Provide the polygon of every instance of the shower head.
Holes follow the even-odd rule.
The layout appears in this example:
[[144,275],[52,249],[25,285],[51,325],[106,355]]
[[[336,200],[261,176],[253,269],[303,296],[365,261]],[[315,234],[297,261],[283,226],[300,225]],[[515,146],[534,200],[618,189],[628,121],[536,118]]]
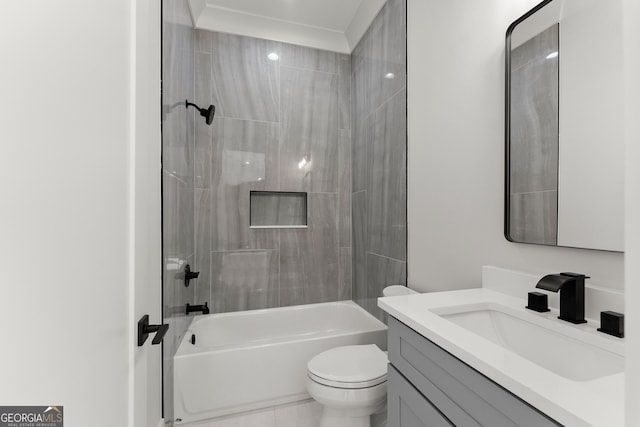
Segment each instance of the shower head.
[[205,118],[207,125],[211,125],[215,114],[215,107],[214,105],[210,105],[207,109],[198,107],[197,105],[186,100],[185,103],[186,109],[190,106],[194,107],[199,111],[201,116]]

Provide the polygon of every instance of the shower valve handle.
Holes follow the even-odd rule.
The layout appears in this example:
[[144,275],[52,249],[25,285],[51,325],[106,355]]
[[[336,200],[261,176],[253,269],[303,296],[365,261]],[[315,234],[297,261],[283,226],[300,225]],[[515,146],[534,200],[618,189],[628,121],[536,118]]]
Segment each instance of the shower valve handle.
[[184,283],[188,288],[190,280],[197,279],[199,276],[200,272],[197,272],[191,271],[191,267],[188,263],[185,267],[184,272]]

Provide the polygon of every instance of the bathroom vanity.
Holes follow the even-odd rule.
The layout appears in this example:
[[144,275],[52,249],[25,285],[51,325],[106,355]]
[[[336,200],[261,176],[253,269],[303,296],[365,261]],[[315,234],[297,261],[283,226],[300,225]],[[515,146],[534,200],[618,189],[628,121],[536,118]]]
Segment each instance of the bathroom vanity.
[[512,426],[516,425],[542,427],[561,425],[537,410],[399,321],[394,318],[389,318],[389,355],[388,394],[389,398],[388,415],[389,427],[446,426]]
[[[518,298],[487,287],[483,288],[383,298],[378,299],[378,305],[389,314],[388,426],[394,427],[437,426],[532,426],[606,426],[624,426],[624,340],[597,332],[598,323],[590,320],[585,324],[575,325],[558,319],[557,299],[551,299],[551,313],[538,313],[525,309],[526,298]],[[502,272],[498,269],[485,267],[485,276]]]

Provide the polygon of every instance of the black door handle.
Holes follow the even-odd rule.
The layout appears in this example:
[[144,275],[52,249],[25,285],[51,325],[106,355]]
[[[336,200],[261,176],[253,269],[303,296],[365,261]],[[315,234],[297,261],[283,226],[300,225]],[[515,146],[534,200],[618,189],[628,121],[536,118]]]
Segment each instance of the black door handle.
[[155,333],[155,336],[151,343],[154,345],[160,344],[169,329],[169,324],[151,325],[149,323],[149,315],[145,315],[138,321],[138,346],[142,346],[146,341],[150,333]]
[[163,324],[161,325],[154,325],[150,326],[151,328],[158,327],[158,329],[153,340],[152,341],[152,345],[156,345],[161,343],[166,333],[168,332],[169,328],[169,324]]

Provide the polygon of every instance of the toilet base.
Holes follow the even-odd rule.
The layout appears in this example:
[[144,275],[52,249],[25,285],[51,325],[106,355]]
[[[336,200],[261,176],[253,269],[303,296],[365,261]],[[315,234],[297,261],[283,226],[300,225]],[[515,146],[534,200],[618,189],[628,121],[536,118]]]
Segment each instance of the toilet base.
[[375,386],[363,389],[340,389],[326,386],[316,383],[307,376],[307,389],[309,393],[318,403],[322,404],[321,427],[371,427],[371,415],[378,413],[386,409],[386,382]]
[[[332,354],[328,355],[329,352],[343,352],[341,356],[350,362],[350,370],[357,372],[361,367],[357,365],[367,358],[358,356],[362,354],[369,357],[372,352],[375,357],[370,363],[369,376],[362,378],[358,381],[337,381],[335,377],[345,376],[338,368],[339,374],[330,379],[319,376],[310,369],[306,379],[306,387],[310,396],[323,406],[320,427],[371,427],[371,415],[379,413],[386,409],[386,392],[387,388],[386,369],[386,355],[378,348],[374,346],[347,346],[330,350],[317,356],[309,362],[310,366],[316,363],[321,371],[328,369],[327,366],[333,365],[340,366],[341,359]],[[332,361],[330,356],[334,356]]]

